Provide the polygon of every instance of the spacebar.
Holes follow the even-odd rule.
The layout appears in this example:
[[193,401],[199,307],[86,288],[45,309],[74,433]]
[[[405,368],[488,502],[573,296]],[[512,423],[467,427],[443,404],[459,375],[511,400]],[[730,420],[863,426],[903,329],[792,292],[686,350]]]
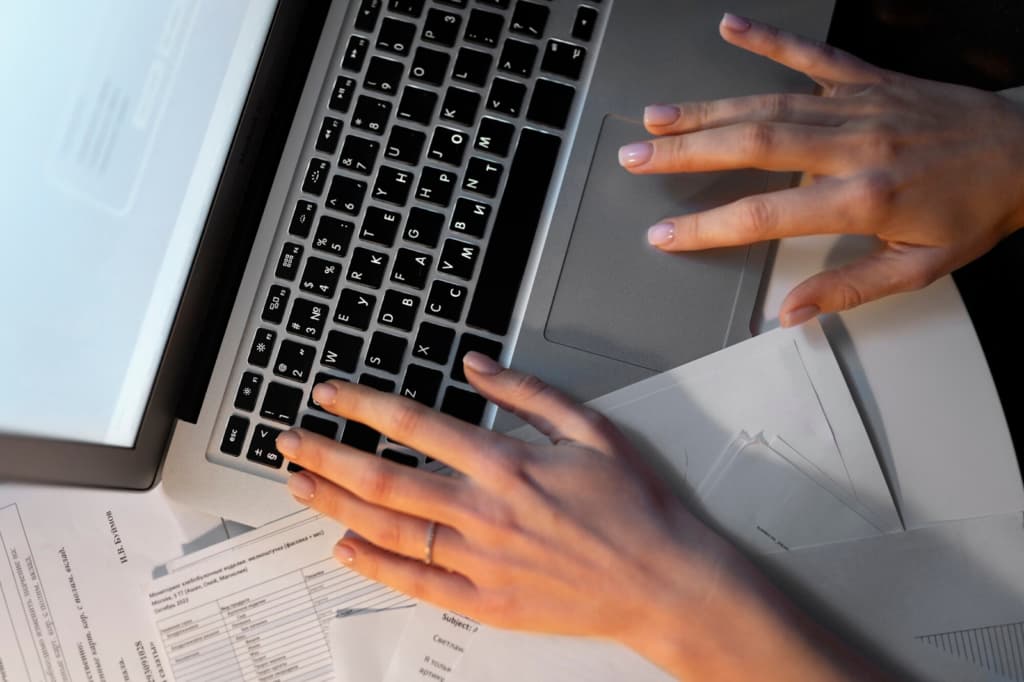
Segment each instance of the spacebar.
[[505,335],[508,330],[547,195],[562,140],[556,136],[524,128],[512,162],[476,287],[476,291],[467,318],[467,325],[499,335]]

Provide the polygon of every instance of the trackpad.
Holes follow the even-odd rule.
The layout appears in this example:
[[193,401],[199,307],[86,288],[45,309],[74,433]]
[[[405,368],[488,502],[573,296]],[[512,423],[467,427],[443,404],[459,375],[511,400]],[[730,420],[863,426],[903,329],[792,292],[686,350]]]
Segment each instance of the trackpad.
[[633,176],[619,167],[616,156],[621,145],[650,138],[640,124],[609,115],[604,121],[544,335],[550,341],[660,372],[720,349],[740,335],[749,336],[750,317],[764,265],[764,247],[743,247],[693,253],[667,254],[647,244],[646,229],[666,217],[705,210],[766,189],[768,175],[755,171],[647,176]]

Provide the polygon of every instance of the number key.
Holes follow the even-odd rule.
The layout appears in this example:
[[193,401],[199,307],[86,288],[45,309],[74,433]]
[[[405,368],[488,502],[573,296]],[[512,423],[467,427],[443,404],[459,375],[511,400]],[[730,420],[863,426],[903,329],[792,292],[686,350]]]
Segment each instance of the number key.
[[342,266],[334,262],[312,257],[308,259],[299,285],[302,290],[311,293],[327,298],[333,298],[338,283],[341,275]]
[[305,383],[309,378],[316,352],[315,348],[286,339],[282,343],[274,367],[275,374],[283,377]]

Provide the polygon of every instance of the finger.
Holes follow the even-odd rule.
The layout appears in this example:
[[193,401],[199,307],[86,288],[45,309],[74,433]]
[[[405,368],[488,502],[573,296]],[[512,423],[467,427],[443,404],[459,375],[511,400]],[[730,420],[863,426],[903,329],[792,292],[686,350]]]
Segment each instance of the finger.
[[392,440],[439,460],[468,475],[485,480],[491,471],[492,458],[513,457],[519,452],[517,442],[505,436],[474,426],[463,421],[435,411],[413,400],[385,393],[360,385],[337,381],[331,381],[314,387],[314,399],[326,410],[337,415],[366,425],[386,435]]
[[886,245],[877,252],[851,264],[815,275],[798,285],[784,300],[780,313],[780,323],[787,327],[798,325],[820,314],[845,311],[892,294],[907,292],[925,287],[942,274],[946,255],[940,248],[896,245]]
[[446,524],[457,525],[469,514],[459,505],[464,487],[463,482],[453,477],[416,470],[363,452],[313,433],[299,429],[282,433],[277,440],[278,450],[289,460],[353,493],[369,503],[419,517],[439,520]]
[[393,554],[359,538],[347,537],[337,544],[334,551],[335,559],[369,579],[382,583],[414,598],[432,603],[443,608],[465,613],[470,612],[478,598],[477,588],[466,576],[434,566],[429,566],[420,561]]
[[648,131],[655,135],[675,134],[720,127],[748,121],[773,121],[822,126],[839,126],[854,117],[861,116],[874,110],[877,106],[865,98],[838,98],[801,94],[777,93],[706,101],[651,105],[644,109],[644,124]]
[[736,46],[767,58],[802,73],[823,84],[838,83],[842,84],[879,82],[887,76],[888,72],[824,43],[783,31],[771,25],[755,22],[747,18],[726,14],[720,23],[720,33],[726,41]]
[[658,138],[648,141],[626,145],[619,150],[619,163],[631,173],[642,174],[714,171],[751,168],[775,171],[803,171],[825,175],[842,173],[849,166],[851,154],[845,153],[851,142],[848,134],[836,128],[761,121],[739,123],[723,127]]
[[782,238],[818,234],[871,234],[875,224],[870,201],[865,198],[870,190],[863,187],[871,180],[826,178],[809,185],[744,198],[723,206],[705,211],[667,219],[648,229],[648,241],[659,249],[667,251],[687,251],[743,245]]
[[505,368],[483,354],[470,352],[464,356],[463,362],[467,377],[480,394],[506,410],[515,414],[556,443],[566,441],[578,443],[605,452],[615,451],[622,438],[619,431],[600,413],[576,402],[560,391],[548,385],[536,377]]
[[[389,551],[416,559],[424,559],[426,554],[426,543],[430,520],[402,513],[373,504],[323,478],[309,472],[301,472],[293,475],[288,483],[289,490],[296,500],[334,519],[376,545]],[[460,565],[466,554],[466,544],[461,534],[442,521],[436,525],[432,547],[433,562],[445,566]]]

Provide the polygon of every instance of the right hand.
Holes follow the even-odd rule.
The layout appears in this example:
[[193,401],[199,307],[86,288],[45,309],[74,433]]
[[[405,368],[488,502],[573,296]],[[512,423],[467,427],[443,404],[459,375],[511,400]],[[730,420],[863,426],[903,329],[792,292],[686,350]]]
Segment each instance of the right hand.
[[698,172],[742,168],[804,172],[810,175],[804,186],[747,198],[704,212],[670,218],[649,230],[649,241],[665,251],[688,251],[819,233],[875,235],[880,241],[878,251],[862,260],[812,276],[789,293],[779,314],[783,326],[798,324],[821,313],[842,311],[890,294],[920,288],[980,256],[1024,223],[1024,111],[999,95],[955,85],[928,81],[877,68],[840,50],[727,14],[719,29],[726,41],[808,75],[823,87],[822,96],[781,94],[647,107],[644,124],[656,139],[622,148],[619,161],[632,173]]

